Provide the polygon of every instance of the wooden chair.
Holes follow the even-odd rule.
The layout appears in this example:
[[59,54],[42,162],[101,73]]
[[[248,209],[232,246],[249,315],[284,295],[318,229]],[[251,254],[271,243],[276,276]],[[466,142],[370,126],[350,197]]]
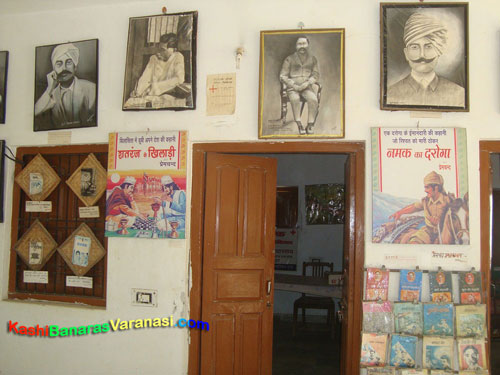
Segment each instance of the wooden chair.
[[[296,332],[298,309],[302,309],[302,322],[305,326],[306,322],[305,315],[306,309],[325,309],[328,311],[327,316],[327,324],[332,330],[332,338],[333,336],[333,330],[335,319],[335,301],[330,297],[309,296],[303,293],[301,297],[294,301],[293,322],[292,334],[295,338]],[[318,261],[314,261],[312,262],[303,262],[302,274],[303,276],[324,277],[326,272],[333,272],[334,267],[333,263],[322,262]],[[310,274],[307,272],[309,267],[311,270]]]
[[[280,95],[281,95],[281,117],[280,119],[284,125],[286,122],[286,118],[288,109],[287,104],[289,103],[289,99],[287,94],[286,85],[282,83]],[[318,101],[318,114],[319,112],[319,103],[320,105],[322,86],[318,83],[316,83],[313,85],[316,92],[317,97]],[[301,95],[300,100],[301,104],[301,108],[300,113],[302,114],[305,104],[305,100]]]

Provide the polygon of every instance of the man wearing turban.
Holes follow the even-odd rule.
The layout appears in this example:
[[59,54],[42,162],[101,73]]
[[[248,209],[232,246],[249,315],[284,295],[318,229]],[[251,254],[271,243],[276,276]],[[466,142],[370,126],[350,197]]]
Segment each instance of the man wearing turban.
[[36,130],[45,130],[91,126],[95,126],[96,122],[95,116],[96,112],[95,101],[96,103],[96,84],[87,80],[76,78],[76,73],[80,55],[79,49],[70,43],[57,45],[51,53],[51,59],[53,70],[47,74],[47,87],[45,91],[35,104],[35,126]]
[[424,211],[425,225],[417,231],[401,241],[402,243],[421,244],[425,244],[442,243],[441,233],[445,216],[452,203],[452,199],[448,195],[443,189],[444,180],[442,176],[434,171],[432,171],[424,177],[424,189],[427,195],[419,201],[409,205],[389,216],[389,219],[399,220],[402,215],[409,214],[420,211]]
[[434,70],[445,48],[447,39],[447,28],[438,20],[425,14],[417,12],[412,14],[407,21],[404,28],[404,55],[411,69],[410,73],[403,79],[388,87],[387,96],[387,104],[406,105],[420,105],[465,107],[465,92],[464,88],[436,74]]

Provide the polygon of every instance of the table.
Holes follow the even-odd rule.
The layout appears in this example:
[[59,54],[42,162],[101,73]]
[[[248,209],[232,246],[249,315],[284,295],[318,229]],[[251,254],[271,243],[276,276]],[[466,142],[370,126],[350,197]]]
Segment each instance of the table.
[[310,276],[294,275],[275,273],[275,282],[274,289],[294,292],[305,293],[313,295],[323,296],[337,298],[342,298],[342,286],[332,285],[328,284],[328,278],[319,278]]

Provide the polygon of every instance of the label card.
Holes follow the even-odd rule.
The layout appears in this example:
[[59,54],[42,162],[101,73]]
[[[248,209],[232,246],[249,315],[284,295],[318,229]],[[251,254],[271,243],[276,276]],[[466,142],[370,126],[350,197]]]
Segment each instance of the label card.
[[31,271],[25,270],[24,273],[23,278],[23,282],[26,283],[35,283],[48,284],[48,271]]
[[50,201],[26,201],[26,212],[52,212],[52,202]]
[[66,277],[66,286],[71,287],[79,287],[92,289],[93,287],[93,278],[91,277],[68,276],[67,276]]

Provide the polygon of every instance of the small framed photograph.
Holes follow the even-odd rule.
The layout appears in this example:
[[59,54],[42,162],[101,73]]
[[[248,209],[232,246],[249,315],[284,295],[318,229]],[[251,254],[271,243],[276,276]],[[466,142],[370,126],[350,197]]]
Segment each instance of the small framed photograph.
[[122,110],[182,110],[195,109],[196,103],[196,53],[197,11],[189,12],[130,18],[124,86],[123,103]]
[[98,67],[98,39],[80,41],[36,47],[35,68],[35,88],[34,131],[56,130],[74,128],[93,127],[97,126],[97,89]]
[[0,51],[0,124],[5,124],[6,102],[7,80],[8,61],[9,51]]
[[344,138],[345,103],[344,94],[344,54],[345,34],[344,29],[306,29],[296,30],[261,31],[260,46],[259,113],[259,138]]
[[380,8],[381,36],[381,109],[386,110],[430,111],[469,111],[468,28],[468,3],[381,3]]

